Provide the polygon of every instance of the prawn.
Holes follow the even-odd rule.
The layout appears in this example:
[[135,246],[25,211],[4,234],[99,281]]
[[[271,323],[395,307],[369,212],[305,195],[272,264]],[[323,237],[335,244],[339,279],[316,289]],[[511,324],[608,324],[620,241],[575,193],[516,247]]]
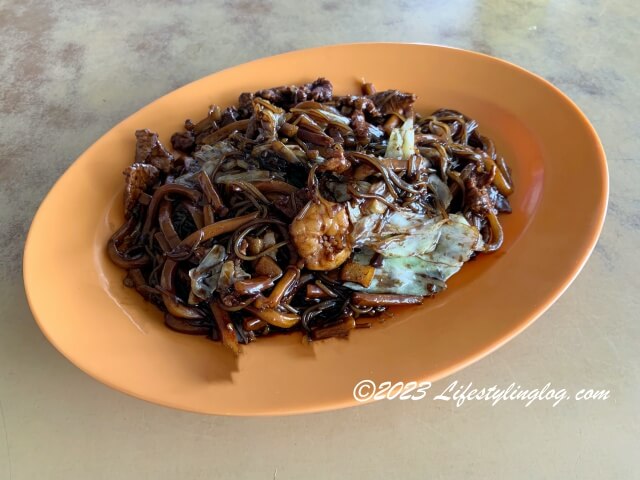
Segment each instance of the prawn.
[[305,206],[291,224],[290,228],[291,238],[298,253],[305,262],[306,267],[311,270],[322,270],[326,271],[335,269],[347,260],[351,254],[352,248],[348,233],[350,225],[348,215],[344,205],[332,202],[318,196]]

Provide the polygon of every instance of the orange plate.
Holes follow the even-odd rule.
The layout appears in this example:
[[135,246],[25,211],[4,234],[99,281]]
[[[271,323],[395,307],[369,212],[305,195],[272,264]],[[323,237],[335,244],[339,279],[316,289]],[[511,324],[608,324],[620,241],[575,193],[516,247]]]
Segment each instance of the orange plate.
[[[195,412],[236,415],[289,414],[333,409],[355,405],[352,392],[358,380],[391,381],[434,380],[453,373],[489,353],[526,328],[557,299],[579,272],[594,247],[604,219],[609,188],[605,154],[594,129],[575,104],[550,83],[510,63],[473,52],[428,45],[382,43],[342,45],[303,50],[251,62],[203,78],[162,97],[117,125],[80,156],[48,194],[34,219],[24,251],[24,280],[30,305],[38,324],[51,343],[78,367],[109,386],[148,401]],[[480,131],[492,138],[512,168],[517,190],[511,198],[514,214],[502,216],[506,242],[499,252],[470,262],[450,281],[448,290],[420,307],[397,310],[394,318],[369,330],[354,331],[348,340],[334,339],[303,346],[300,334],[263,339],[244,348],[244,352],[237,360],[221,345],[202,338],[175,333],[164,327],[161,314],[122,284],[123,272],[109,262],[104,250],[108,237],[122,223],[123,168],[134,160],[134,130],[145,127],[158,132],[165,145],[186,118],[201,119],[211,102],[223,106],[235,103],[239,93],[277,85],[305,83],[320,76],[328,77],[340,94],[357,92],[362,78],[374,83],[379,90],[393,88],[418,94],[417,111],[426,114],[442,106],[459,110],[480,122]]]

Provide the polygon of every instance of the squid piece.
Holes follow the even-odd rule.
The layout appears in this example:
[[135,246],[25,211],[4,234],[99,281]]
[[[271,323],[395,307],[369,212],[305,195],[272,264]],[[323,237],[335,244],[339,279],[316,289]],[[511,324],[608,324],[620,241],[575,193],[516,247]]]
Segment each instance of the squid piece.
[[510,179],[503,172],[504,166],[500,167],[498,163],[493,160],[487,155],[483,157],[485,169],[488,171],[495,171],[495,175],[492,182],[503,196],[509,196],[513,192],[513,188]]
[[268,298],[256,300],[256,305],[260,308],[268,308],[272,309],[279,305],[283,299],[293,290],[300,277],[300,270],[292,266],[289,266],[272,291]]
[[234,283],[234,288],[237,293],[241,295],[254,295],[262,292],[274,286],[273,278],[266,276],[258,276],[250,279],[243,280],[239,280]]
[[107,252],[112,262],[122,268],[127,269],[133,269],[142,267],[150,263],[151,259],[147,253],[141,253],[133,257],[120,250],[122,246],[133,242],[139,235],[139,229],[140,225],[136,218],[130,217],[112,236],[109,240],[107,246]]
[[245,308],[256,317],[266,322],[271,325],[281,328],[288,329],[294,327],[300,320],[300,315],[292,313],[281,312],[274,309],[263,309],[261,310],[250,306]]
[[177,248],[181,240],[176,231],[171,218],[172,214],[172,206],[170,201],[163,200],[159,207],[158,220],[160,227],[165,239],[168,243],[171,249]]
[[244,132],[247,128],[249,124],[249,119],[235,121],[225,126],[208,135],[200,141],[201,143],[210,145],[218,142],[225,139],[231,134],[236,131],[240,131]]
[[114,240],[109,240],[107,249],[110,260],[115,264],[124,269],[139,268],[144,266],[150,263],[150,257],[145,253],[135,257],[129,257],[119,251]]
[[494,252],[502,246],[504,237],[503,230],[501,225],[494,210],[487,214],[486,218],[488,222],[490,228],[491,234],[491,243],[485,243],[484,248],[484,252]]
[[205,171],[201,171],[197,176],[200,186],[209,204],[215,212],[222,216],[226,216],[228,213],[228,208],[224,205],[218,192],[214,185],[212,184],[211,180]]
[[163,302],[169,313],[175,317],[189,319],[199,319],[204,317],[203,313],[199,310],[193,307],[188,306],[181,303],[175,294],[174,278],[178,263],[170,259],[167,259],[164,264],[161,275],[161,290]]
[[186,237],[179,245],[178,248],[183,247],[192,247],[194,244],[202,242],[226,233],[232,232],[241,227],[258,216],[257,212],[252,213],[241,216],[219,221],[212,224],[208,225]]
[[201,323],[197,323],[193,321],[189,321],[183,318],[178,318],[166,312],[165,317],[165,325],[176,332],[192,335],[199,335],[203,336],[209,334],[211,330],[210,326]]
[[269,255],[264,255],[259,257],[255,265],[255,271],[257,275],[268,276],[272,278],[280,278],[283,274],[282,270],[275,261]]
[[267,322],[261,319],[253,317],[243,319],[243,328],[248,331],[252,332],[253,331],[261,330],[268,326]]
[[312,284],[307,284],[306,289],[306,293],[305,295],[307,299],[323,299],[334,298],[328,294],[325,290],[316,285]]
[[311,340],[320,340],[333,337],[344,337],[348,336],[349,332],[355,328],[356,328],[356,322],[354,318],[351,317],[338,324],[322,328],[316,329],[311,332]]
[[264,193],[274,193],[293,194],[297,192],[298,188],[288,183],[282,181],[274,180],[268,181],[255,181],[251,183],[261,192]]
[[211,302],[209,305],[221,336],[222,342],[227,348],[232,351],[234,355],[238,355],[240,352],[240,347],[237,339],[236,332],[228,312],[223,309],[217,302]]

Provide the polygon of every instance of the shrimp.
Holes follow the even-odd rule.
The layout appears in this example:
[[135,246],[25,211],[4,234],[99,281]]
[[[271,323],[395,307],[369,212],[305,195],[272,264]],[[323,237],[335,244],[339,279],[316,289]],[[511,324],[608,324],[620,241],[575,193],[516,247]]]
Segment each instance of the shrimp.
[[305,206],[292,223],[290,229],[291,237],[299,255],[304,259],[306,267],[311,270],[333,270],[346,261],[351,254],[352,248],[348,233],[350,225],[346,209],[344,205],[328,201],[320,197],[312,200]]

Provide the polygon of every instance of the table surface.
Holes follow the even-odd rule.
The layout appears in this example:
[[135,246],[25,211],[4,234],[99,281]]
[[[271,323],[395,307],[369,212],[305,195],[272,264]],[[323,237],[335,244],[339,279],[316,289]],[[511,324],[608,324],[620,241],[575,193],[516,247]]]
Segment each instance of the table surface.
[[[337,2],[321,1],[302,7],[291,1],[153,2],[136,8],[123,0],[79,3],[46,1],[33,2],[0,1],[0,184],[0,327],[0,479],[194,479],[435,478],[627,479],[640,477],[638,408],[640,397],[639,259],[633,246],[640,246],[640,166],[637,115],[640,110],[639,3],[622,0],[489,0]],[[610,208],[602,236],[588,264],[563,297],[528,330],[482,361],[434,385],[432,392],[443,390],[453,381],[483,386],[518,384],[527,389],[550,385],[575,392],[582,388],[610,389],[609,400],[532,404],[467,402],[458,407],[450,401],[384,402],[335,412],[279,418],[229,418],[185,413],[149,404],[107,388],[71,365],[48,343],[38,329],[26,304],[21,275],[21,253],[30,221],[47,191],[73,160],[111,126],[159,96],[206,74],[260,57],[311,46],[356,41],[400,41],[436,43],[471,49],[510,60],[556,83],[583,109],[598,131],[607,152],[611,178]]]

